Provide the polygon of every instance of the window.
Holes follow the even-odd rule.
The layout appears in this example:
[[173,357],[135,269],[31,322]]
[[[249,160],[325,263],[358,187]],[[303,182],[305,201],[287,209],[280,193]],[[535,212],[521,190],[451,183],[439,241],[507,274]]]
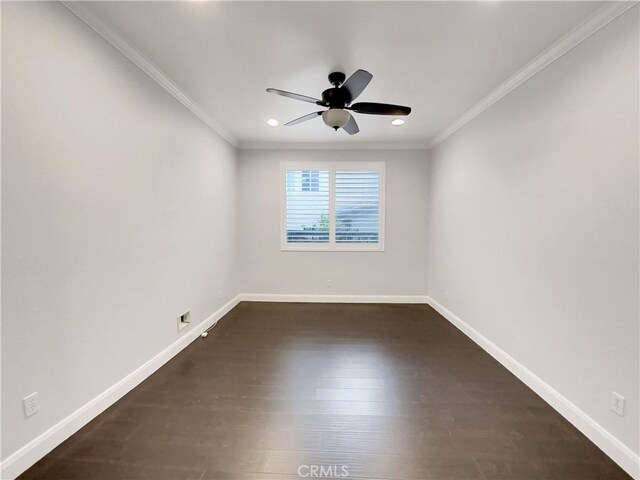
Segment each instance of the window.
[[357,244],[362,243],[377,244],[379,240],[379,184],[380,176],[378,170],[336,170],[335,175],[335,239],[336,243],[344,243]]
[[282,250],[357,250],[383,251],[384,213],[384,163],[338,163],[326,164],[281,164],[282,190]]
[[329,244],[329,224],[329,170],[287,170],[285,188],[286,215],[285,222],[286,244]]

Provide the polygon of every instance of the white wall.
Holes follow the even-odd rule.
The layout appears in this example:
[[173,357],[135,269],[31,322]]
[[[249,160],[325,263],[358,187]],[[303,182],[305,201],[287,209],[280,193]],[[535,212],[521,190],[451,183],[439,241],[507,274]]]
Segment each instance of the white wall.
[[[637,5],[538,74],[431,152],[428,253],[429,295],[549,384],[635,452],[639,450],[639,377],[638,234],[639,228],[638,11]],[[619,417],[608,408],[611,390],[626,396],[626,417]]]
[[[426,295],[426,223],[428,171],[427,151],[418,150],[241,150],[238,171],[238,221],[240,289],[246,293],[336,295]],[[386,213],[385,252],[311,252],[281,251],[280,238],[280,189],[279,166],[281,161],[291,162],[338,161],[384,161],[386,165]],[[328,279],[333,280],[333,288],[326,287]]]
[[[176,316],[189,308],[197,324],[240,291],[254,293],[362,295],[424,295],[428,293],[568,398],[628,446],[638,453],[638,350],[638,214],[638,7],[634,8],[523,85],[433,151],[430,167],[426,151],[394,150],[242,150],[236,178],[236,152],[96,34],[58,3],[2,3],[2,455],[3,459],[83,405],[177,339]],[[384,252],[280,252],[280,161],[386,161],[386,235]],[[43,410],[24,420],[21,398],[38,390]],[[612,389],[627,397],[627,415],[622,419],[608,409]]]
[[[234,275],[236,150],[220,138],[105,41],[57,2],[2,2],[2,459],[8,456],[144,363],[178,338],[176,317],[190,308],[193,322],[201,322],[236,294]],[[21,399],[35,390],[40,394],[41,412],[25,420]]]

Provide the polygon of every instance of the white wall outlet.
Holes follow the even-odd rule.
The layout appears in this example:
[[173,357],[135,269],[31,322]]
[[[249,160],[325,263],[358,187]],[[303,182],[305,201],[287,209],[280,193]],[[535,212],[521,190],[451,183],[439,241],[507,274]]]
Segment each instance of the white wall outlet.
[[178,317],[177,320],[178,331],[180,331],[189,326],[190,322],[190,311],[188,311]]
[[332,288],[333,284],[333,281],[329,279],[328,281],[327,279],[327,286],[328,288]]
[[35,392],[23,398],[23,403],[24,407],[25,417],[29,417],[35,414],[40,410],[40,406],[38,392]]
[[611,410],[621,416],[624,416],[625,398],[615,392],[611,392],[611,402],[610,404]]

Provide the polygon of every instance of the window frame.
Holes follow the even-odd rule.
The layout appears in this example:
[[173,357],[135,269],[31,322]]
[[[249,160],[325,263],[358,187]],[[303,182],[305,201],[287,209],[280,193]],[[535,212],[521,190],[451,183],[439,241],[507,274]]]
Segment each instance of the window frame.
[[[280,162],[280,223],[281,251],[318,251],[383,252],[385,248],[385,162],[336,162]],[[286,172],[292,170],[325,170],[329,172],[329,243],[316,243],[296,244],[287,242],[286,219]],[[355,171],[370,170],[378,171],[379,175],[378,223],[379,227],[378,236],[378,243],[336,243],[336,227],[335,223],[336,205],[336,171],[346,171],[351,170]]]

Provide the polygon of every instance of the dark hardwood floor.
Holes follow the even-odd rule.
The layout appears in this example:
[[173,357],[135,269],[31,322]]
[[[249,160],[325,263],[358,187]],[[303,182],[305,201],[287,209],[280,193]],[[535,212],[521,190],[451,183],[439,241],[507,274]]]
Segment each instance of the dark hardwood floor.
[[147,380],[22,475],[20,479],[197,479],[234,480],[253,479],[286,480],[322,474],[343,478],[389,479],[494,479],[525,480],[543,479],[574,480],[630,478],[596,447],[533,392],[432,309],[423,305],[397,305],[241,303],[217,325],[207,339],[198,339]]

